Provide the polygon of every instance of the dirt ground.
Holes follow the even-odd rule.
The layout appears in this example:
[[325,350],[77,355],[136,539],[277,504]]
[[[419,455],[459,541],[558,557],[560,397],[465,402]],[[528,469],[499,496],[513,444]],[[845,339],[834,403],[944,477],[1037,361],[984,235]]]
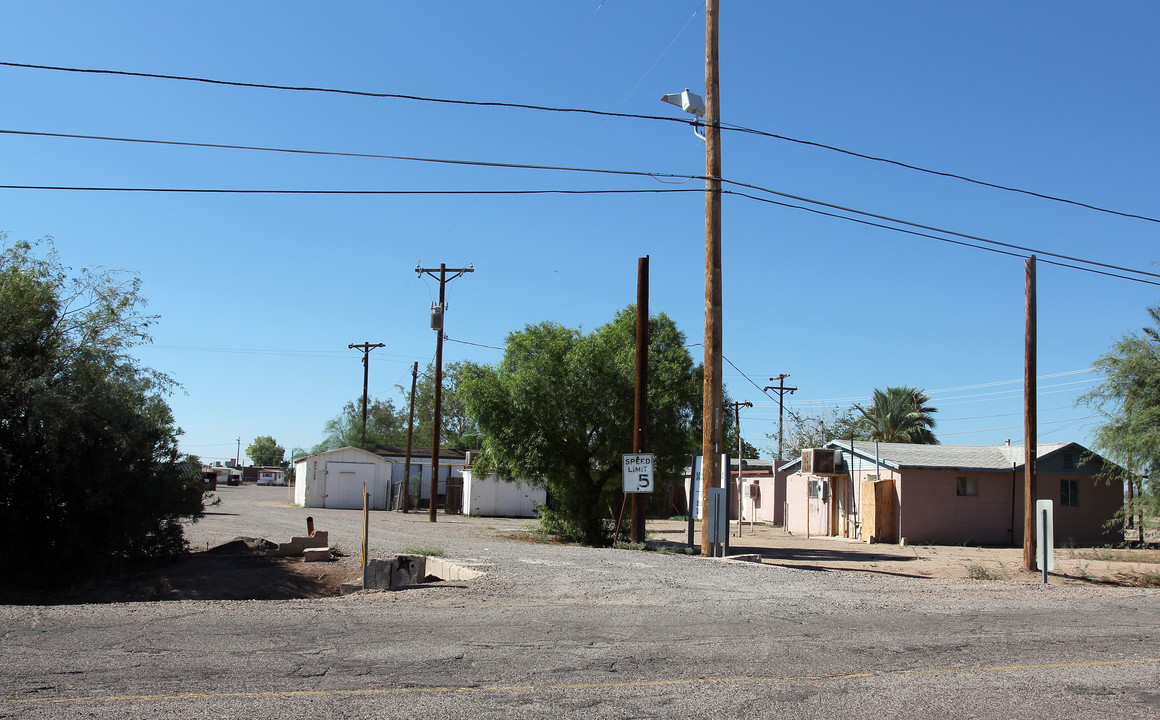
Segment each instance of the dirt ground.
[[[734,522],[730,539],[730,554],[754,553],[761,556],[763,562],[789,567],[827,571],[852,571],[911,577],[1042,582],[1042,573],[1023,571],[1022,549],[1001,547],[871,544],[840,538],[808,538],[791,535],[779,527],[744,524],[739,538]],[[1057,548],[1055,552],[1055,569],[1048,578],[1050,584],[1089,583],[1160,586],[1160,550],[1093,548]],[[687,523],[677,521],[649,521],[648,528],[653,543],[672,551],[681,552],[687,545]],[[693,539],[699,543],[699,525]]]
[[259,550],[220,547],[190,553],[187,557],[171,564],[126,575],[50,597],[22,598],[27,602],[48,602],[55,604],[134,602],[170,600],[271,600],[326,597],[340,594],[340,584],[360,576],[359,558],[339,557],[330,562],[304,562],[302,557],[267,557]]
[[[305,563],[302,558],[269,558],[257,549],[235,542],[195,552],[178,562],[48,598],[24,598],[25,602],[76,603],[103,603],[193,599],[206,600],[270,600],[338,596],[341,583],[358,579],[361,571],[358,557],[341,555],[333,561]],[[857,572],[909,577],[998,581],[1042,582],[1041,573],[1023,571],[1021,548],[878,544],[874,545],[843,539],[793,536],[779,527],[745,524],[738,538],[735,524],[730,539],[730,555],[755,554],[768,564],[827,572]],[[1128,550],[1104,548],[1056,548],[1054,572],[1048,577],[1051,584],[1101,584],[1160,587],[1160,550]],[[648,522],[648,546],[651,551],[685,553],[687,545],[687,523],[667,520]],[[480,526],[480,532],[499,539],[526,540],[527,531],[514,533]],[[261,546],[262,539],[249,539],[251,544]],[[693,538],[699,543],[699,524]]]

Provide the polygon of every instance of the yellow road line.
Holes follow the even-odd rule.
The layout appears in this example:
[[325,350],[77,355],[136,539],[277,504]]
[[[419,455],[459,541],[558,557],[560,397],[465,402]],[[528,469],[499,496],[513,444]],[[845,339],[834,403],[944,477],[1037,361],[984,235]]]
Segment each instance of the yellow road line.
[[800,682],[850,679],[896,675],[924,675],[1102,667],[1138,664],[1160,664],[1160,658],[1019,665],[988,666],[809,675],[682,679],[668,680],[604,682],[540,685],[447,686],[378,689],[355,689],[185,693],[176,694],[19,698],[7,698],[0,702],[19,704],[46,704],[214,699],[260,698],[278,697],[283,698],[328,696],[379,696],[413,694],[456,693],[492,693],[567,690],[639,688],[709,684],[756,684],[772,682]]

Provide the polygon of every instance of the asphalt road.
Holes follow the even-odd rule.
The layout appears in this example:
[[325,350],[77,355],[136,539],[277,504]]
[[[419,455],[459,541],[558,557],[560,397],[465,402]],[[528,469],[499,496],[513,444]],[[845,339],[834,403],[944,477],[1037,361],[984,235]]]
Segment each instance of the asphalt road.
[[[1160,717],[1160,603],[1154,590],[921,579],[823,572],[624,550],[598,550],[509,540],[501,532],[523,521],[439,518],[375,513],[372,522],[372,557],[424,546],[442,548],[448,559],[469,559],[490,569],[480,580],[312,601],[198,601],[101,605],[0,607],[0,717],[29,718],[543,718],[883,718],[1153,718]],[[304,528],[307,513],[347,552],[357,552],[361,518],[358,512],[303,510],[285,506],[285,488],[227,488],[222,505],[189,532],[194,542],[216,544],[241,534],[283,540]]]

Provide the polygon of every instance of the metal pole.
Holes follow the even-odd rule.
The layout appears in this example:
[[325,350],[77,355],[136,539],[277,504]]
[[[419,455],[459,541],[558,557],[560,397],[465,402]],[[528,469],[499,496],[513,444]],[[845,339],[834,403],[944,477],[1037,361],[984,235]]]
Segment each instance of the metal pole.
[[367,492],[367,484],[364,479],[363,486],[363,526],[361,562],[362,566],[363,588],[366,589],[367,577],[367,564],[369,524],[368,508],[369,504],[369,495]]
[[410,474],[414,419],[415,395],[416,391],[418,362],[414,362],[412,373],[413,377],[410,395],[408,429],[405,459],[403,489],[404,490],[401,505],[402,512],[409,512],[409,496]]
[[1035,557],[1035,532],[1034,509],[1037,493],[1036,459],[1037,455],[1036,438],[1037,411],[1036,394],[1036,310],[1035,255],[1025,261],[1025,366],[1024,387],[1025,459],[1023,556],[1025,569],[1033,572]]
[[694,546],[694,519],[695,515],[694,508],[695,485],[698,481],[696,470],[697,466],[696,460],[696,456],[691,456],[690,470],[689,495],[689,501],[687,504],[687,524],[688,546],[690,552]]
[[[638,258],[638,283],[636,329],[635,388],[633,453],[645,453],[647,445],[647,423],[649,320],[649,256]],[[633,543],[645,543],[645,516],[646,498],[639,493],[632,493],[631,524],[630,538]]]
[[[708,492],[719,471],[721,443],[722,373],[721,194],[720,109],[718,67],[718,0],[706,0],[706,52],[705,67],[706,91],[706,194],[705,320],[703,390],[703,417],[702,454],[705,467],[703,474],[703,517],[708,517]],[[713,544],[708,535],[708,523],[702,523],[702,556],[713,556]]]
[[1048,537],[1048,513],[1045,508],[1042,512],[1042,522],[1043,532],[1041,549],[1042,555],[1041,566],[1042,564],[1042,580],[1043,584],[1048,584],[1048,563],[1047,559]]

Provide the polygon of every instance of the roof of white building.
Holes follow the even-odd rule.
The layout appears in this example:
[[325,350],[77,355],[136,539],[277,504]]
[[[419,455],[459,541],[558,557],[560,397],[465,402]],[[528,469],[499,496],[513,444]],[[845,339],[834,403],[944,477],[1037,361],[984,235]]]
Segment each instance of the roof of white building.
[[[1009,471],[1023,466],[1025,458],[1025,446],[1015,445],[983,446],[966,446],[899,443],[877,443],[869,441],[830,441],[825,447],[850,452],[852,444],[854,455],[869,461],[877,460],[884,466],[899,469],[905,468],[948,469],[987,472]],[[1036,445],[1036,458],[1040,460],[1068,448],[1072,448],[1077,462],[1090,451],[1076,443],[1044,443]],[[782,470],[790,469],[802,462],[799,458],[782,466]]]

